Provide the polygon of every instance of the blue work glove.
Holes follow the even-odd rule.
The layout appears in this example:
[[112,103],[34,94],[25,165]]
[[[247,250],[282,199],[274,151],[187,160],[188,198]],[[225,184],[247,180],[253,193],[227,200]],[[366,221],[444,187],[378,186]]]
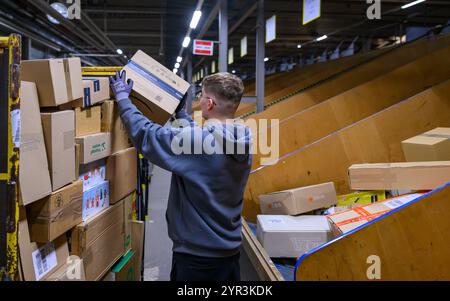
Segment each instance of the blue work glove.
[[117,101],[128,99],[133,87],[134,81],[131,79],[126,80],[126,72],[124,69],[121,73],[117,72],[115,78],[114,76],[110,77],[110,86],[114,94]]
[[186,92],[186,93],[180,101],[180,102],[175,111],[175,115],[176,114],[185,109],[186,102],[188,94],[188,92]]

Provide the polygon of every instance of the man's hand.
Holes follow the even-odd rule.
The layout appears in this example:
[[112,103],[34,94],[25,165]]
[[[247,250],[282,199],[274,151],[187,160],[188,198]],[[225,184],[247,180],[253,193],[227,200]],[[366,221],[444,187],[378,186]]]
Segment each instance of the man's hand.
[[126,82],[126,72],[124,69],[121,73],[117,72],[115,78],[114,76],[110,77],[110,86],[114,94],[117,101],[128,99],[131,93],[133,86],[134,83],[132,79],[128,79]]

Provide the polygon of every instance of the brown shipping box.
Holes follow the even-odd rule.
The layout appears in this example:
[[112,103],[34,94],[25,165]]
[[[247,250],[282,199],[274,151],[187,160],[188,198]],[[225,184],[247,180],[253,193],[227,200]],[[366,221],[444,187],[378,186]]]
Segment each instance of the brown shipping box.
[[353,165],[349,168],[349,179],[351,190],[394,190],[398,189],[421,190],[432,190],[450,182],[450,161],[440,161],[438,162],[422,162],[400,163],[359,164]]
[[333,233],[335,237],[351,231],[373,220],[390,211],[406,204],[424,195],[424,193],[414,193],[393,198],[380,202],[374,203],[369,205],[361,206],[335,213],[327,216]]
[[283,215],[296,215],[322,208],[327,208],[337,204],[337,197],[334,185],[334,183],[330,182],[322,184],[276,192],[259,196],[261,212],[264,214]]
[[136,277],[135,279],[136,274],[134,268],[135,270],[135,262],[136,258],[135,253],[133,250],[129,250],[117,263],[116,265],[112,267],[111,272],[114,273],[114,280],[117,281],[136,281]]
[[75,137],[79,137],[92,134],[96,134],[101,132],[101,106],[94,106],[89,108],[84,109],[80,108],[75,108]]
[[145,225],[143,221],[136,221],[132,220],[131,223],[131,238],[132,248],[135,252],[135,259],[134,263],[135,267],[134,269],[136,274],[135,278],[137,281],[141,281],[142,260],[144,248],[144,241]]
[[124,198],[135,190],[137,185],[137,152],[135,148],[129,148],[114,154],[107,159],[106,170],[106,178],[110,183],[110,204],[113,204]]
[[74,111],[60,111],[62,112],[48,113],[41,113],[41,116],[48,161],[53,191],[54,191],[70,183],[75,180],[75,145],[74,136],[75,132]]
[[65,235],[60,236],[53,242],[42,244],[31,242],[30,237],[27,219],[26,210],[24,207],[20,207],[19,210],[18,240],[20,256],[20,264],[23,274],[23,279],[26,281],[35,281],[46,280],[55,271],[65,264],[69,255],[67,240]]
[[133,211],[133,194],[128,195],[125,199],[124,197],[123,203],[124,201],[124,233],[125,237],[124,240],[125,246],[125,250],[127,251],[132,248],[132,234],[131,225],[133,217],[132,215]]
[[125,252],[124,245],[124,223],[123,202],[119,202],[81,224],[75,227],[72,231],[72,236],[71,255],[76,255],[83,259],[86,276],[87,281],[96,281],[101,279]]
[[410,162],[429,161],[450,161],[450,128],[439,127],[409,139],[403,141],[402,144],[403,151],[405,155],[406,161]]
[[117,152],[128,148],[132,146],[125,127],[120,117],[118,112],[117,105],[114,101],[109,100],[102,103],[102,111],[101,128],[102,132],[111,132],[111,142],[112,154]]
[[153,121],[162,125],[166,123],[169,118],[175,111],[180,101],[190,87],[189,83],[185,81],[174,73],[140,50],[131,58],[129,63],[124,68],[127,74],[127,78],[131,78],[134,82],[131,98],[136,107],[146,116]]
[[79,58],[72,58],[68,59],[55,59],[35,60],[21,61],[21,79],[25,81],[35,82],[38,90],[39,99],[41,107],[55,107],[69,102],[76,99],[82,98],[83,94],[81,75],[81,62]]
[[83,185],[82,181],[78,180],[73,183],[62,188],[54,192],[48,197],[34,203],[27,207],[31,234],[31,240],[35,242],[48,242],[55,239],[77,225],[82,222],[82,207]]
[[38,99],[37,90],[34,83],[26,82],[21,82],[21,124],[20,163],[19,176],[21,200],[21,205],[27,205],[40,199],[50,194],[52,190],[48,165],[47,156],[45,145]]
[[77,144],[80,144],[80,164],[85,164],[102,159],[109,156],[111,153],[111,137],[110,133],[99,133],[75,138]]
[[82,259],[74,259],[72,260],[69,259],[67,263],[63,266],[50,275],[46,281],[86,281],[86,279],[83,261]]

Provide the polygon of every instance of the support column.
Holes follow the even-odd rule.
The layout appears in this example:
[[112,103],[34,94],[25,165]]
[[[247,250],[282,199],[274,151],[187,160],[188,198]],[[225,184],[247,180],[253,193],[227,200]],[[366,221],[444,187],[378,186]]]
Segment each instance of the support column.
[[217,0],[220,1],[219,20],[219,59],[218,68],[219,72],[227,72],[228,62],[228,5],[227,0]]
[[194,91],[195,87],[192,82],[192,76],[193,72],[192,63],[192,57],[193,56],[189,55],[185,58],[188,60],[187,63],[187,69],[186,74],[187,78],[187,82],[191,84],[191,85],[188,91],[188,96],[186,102],[186,110],[188,114],[192,114],[192,104],[194,97]]
[[265,25],[264,4],[264,0],[257,0],[257,15],[256,38],[256,91],[257,101],[256,110],[258,113],[264,111],[265,85],[265,64],[264,60],[265,56]]

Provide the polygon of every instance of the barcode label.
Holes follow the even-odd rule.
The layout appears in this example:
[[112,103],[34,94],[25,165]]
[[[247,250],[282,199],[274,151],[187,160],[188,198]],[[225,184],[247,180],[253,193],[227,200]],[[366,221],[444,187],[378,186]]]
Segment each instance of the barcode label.
[[57,266],[57,260],[55,248],[53,243],[49,243],[34,251],[32,254],[33,263],[36,277],[36,281],[39,281],[53,269]]
[[16,148],[20,148],[21,136],[21,119],[20,110],[14,110],[10,113],[11,115],[12,137],[12,141]]
[[399,207],[414,200],[423,195],[423,193],[415,193],[417,194],[412,194],[400,197],[384,202],[383,203],[383,204],[392,209],[398,208]]

